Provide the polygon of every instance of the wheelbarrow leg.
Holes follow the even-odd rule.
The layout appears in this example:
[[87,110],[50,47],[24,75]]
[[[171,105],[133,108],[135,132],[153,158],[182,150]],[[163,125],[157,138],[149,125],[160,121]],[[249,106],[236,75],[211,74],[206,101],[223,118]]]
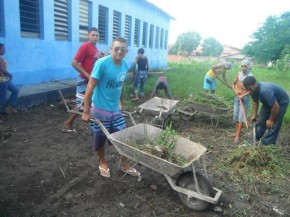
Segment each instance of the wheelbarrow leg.
[[193,178],[194,178],[195,188],[198,193],[201,193],[199,187],[196,175],[196,172],[195,167],[193,162],[192,164]]

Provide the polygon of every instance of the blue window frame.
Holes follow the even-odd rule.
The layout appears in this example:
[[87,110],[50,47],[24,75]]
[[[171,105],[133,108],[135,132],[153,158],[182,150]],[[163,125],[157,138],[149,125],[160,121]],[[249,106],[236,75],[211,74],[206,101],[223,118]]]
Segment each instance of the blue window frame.
[[108,44],[108,13],[109,9],[108,8],[101,5],[99,5],[98,25],[99,35],[99,41],[97,42],[104,44]]
[[154,34],[154,25],[151,24],[150,26],[149,39],[149,48],[153,48]]
[[21,36],[23,37],[40,38],[40,4],[39,0],[19,0],[20,18]]
[[80,0],[79,3],[79,40],[82,41],[87,41],[88,39],[87,34],[88,36],[88,31],[90,27],[90,19],[89,21],[90,15],[90,4],[88,0]]
[[143,26],[142,41],[142,45],[143,47],[147,47],[148,35],[147,37],[148,33],[148,23],[147,22],[143,22]]
[[121,12],[115,11],[114,9],[113,14],[113,38],[112,38],[113,40],[117,37],[121,35]]
[[131,46],[131,37],[132,21],[132,17],[128,15],[126,15],[125,18],[125,34],[124,36],[127,41],[129,46]]
[[155,39],[155,49],[158,49],[159,47],[159,34],[160,28],[156,26]]
[[140,43],[140,25],[141,21],[139,19],[135,19],[135,23],[134,34],[134,45],[135,47],[139,47]]
[[68,0],[54,0],[54,25],[55,39],[58,40],[68,40],[69,36],[69,24],[68,5]]

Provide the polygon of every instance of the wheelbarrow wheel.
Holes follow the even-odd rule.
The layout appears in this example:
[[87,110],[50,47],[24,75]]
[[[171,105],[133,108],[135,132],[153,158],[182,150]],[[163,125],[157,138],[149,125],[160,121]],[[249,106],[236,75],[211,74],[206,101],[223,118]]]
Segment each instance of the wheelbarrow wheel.
[[153,124],[155,126],[163,129],[164,124],[164,120],[162,118],[156,117],[155,117],[152,122],[152,126]]
[[170,127],[170,125],[172,129],[176,130],[177,128],[176,124],[173,122],[171,118],[168,118],[164,120],[162,129],[166,129],[166,127]]
[[[182,203],[187,206],[187,207],[196,211],[204,211],[210,209],[212,205],[211,203],[198,199],[197,198],[189,197],[186,195],[179,192],[178,191],[178,196]],[[184,188],[188,190],[196,191],[194,178],[192,170],[188,172],[184,173],[177,179],[177,186]],[[204,195],[212,197],[213,195],[214,197],[214,190],[211,184],[207,178],[201,174],[197,172],[196,171],[196,176],[200,192]]]
[[194,108],[190,105],[188,105],[182,110],[189,113],[193,113],[192,115],[187,114],[180,112],[179,111],[179,115],[181,119],[186,121],[190,121],[194,118]]

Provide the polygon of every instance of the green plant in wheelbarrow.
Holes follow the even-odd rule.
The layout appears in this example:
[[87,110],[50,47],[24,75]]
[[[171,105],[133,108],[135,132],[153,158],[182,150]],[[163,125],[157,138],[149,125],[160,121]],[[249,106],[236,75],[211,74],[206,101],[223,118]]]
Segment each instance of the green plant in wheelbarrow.
[[168,161],[176,164],[182,166],[187,163],[187,159],[185,159],[182,157],[172,152],[176,144],[177,137],[177,132],[173,129],[172,124],[171,122],[162,132],[158,138],[153,142],[149,142],[149,139],[146,143],[146,145],[143,145],[139,147],[141,150],[153,155],[159,157]]

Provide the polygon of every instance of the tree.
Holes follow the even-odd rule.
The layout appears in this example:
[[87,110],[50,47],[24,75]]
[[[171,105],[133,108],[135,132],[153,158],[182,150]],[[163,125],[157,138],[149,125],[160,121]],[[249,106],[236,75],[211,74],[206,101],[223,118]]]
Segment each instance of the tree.
[[271,16],[267,18],[265,23],[256,32],[252,34],[253,41],[248,43],[243,49],[243,53],[254,58],[257,62],[266,63],[270,61],[275,62],[281,57],[283,49],[284,51],[285,46],[290,45],[290,12],[286,12],[279,17],[275,16]]
[[205,39],[202,45],[203,49],[203,51],[202,55],[205,56],[220,56],[223,50],[223,45],[214,38],[213,37],[209,37]]
[[172,48],[170,53],[172,54],[187,55],[191,54],[193,50],[195,50],[198,46],[200,43],[201,37],[199,33],[190,31],[189,32],[183,33],[179,35],[175,43]]

